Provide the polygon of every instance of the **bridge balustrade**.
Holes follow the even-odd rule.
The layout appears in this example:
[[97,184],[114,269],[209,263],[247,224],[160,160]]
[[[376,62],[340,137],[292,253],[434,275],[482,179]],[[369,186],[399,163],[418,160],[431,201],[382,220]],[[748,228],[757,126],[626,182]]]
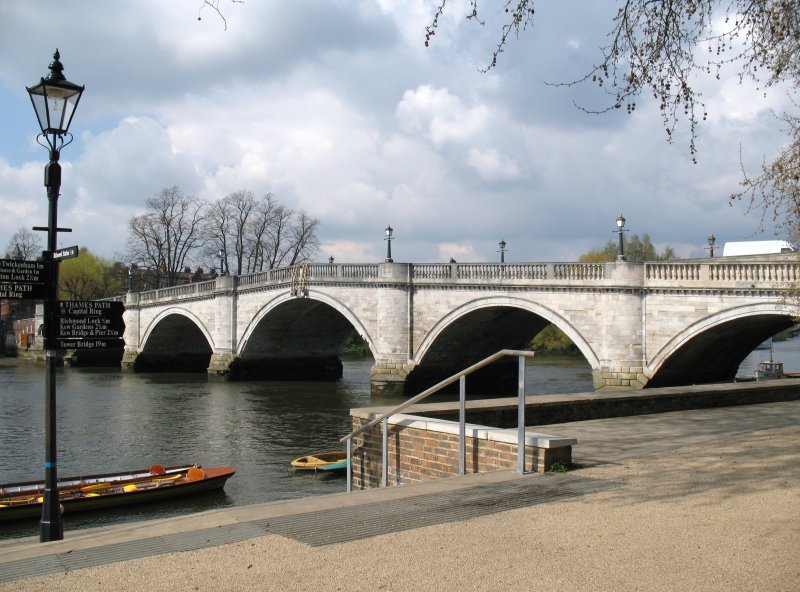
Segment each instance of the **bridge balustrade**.
[[796,282],[800,277],[800,264],[786,262],[788,263],[734,263],[714,264],[710,265],[710,279],[720,281],[767,281]]
[[554,279],[563,280],[601,280],[605,278],[605,273],[606,265],[603,263],[559,263],[553,265],[553,269]]
[[143,292],[139,295],[139,301],[144,302],[165,299],[175,299],[198,296],[212,293],[216,285],[216,280],[209,280],[209,281],[187,284]]
[[674,263],[667,262],[663,263],[645,263],[645,279],[650,280],[691,281],[699,281],[701,278],[701,265],[690,263]]

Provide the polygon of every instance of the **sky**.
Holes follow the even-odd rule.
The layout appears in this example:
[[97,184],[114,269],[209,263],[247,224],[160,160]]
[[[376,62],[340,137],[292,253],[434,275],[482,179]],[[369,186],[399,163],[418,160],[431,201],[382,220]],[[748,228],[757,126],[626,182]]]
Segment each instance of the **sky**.
[[76,245],[124,262],[128,220],[144,211],[144,200],[171,186],[208,201],[244,188],[260,196],[271,192],[281,203],[320,220],[318,261],[373,262],[386,258],[385,226],[393,226],[392,256],[397,262],[498,261],[498,241],[506,240],[506,261],[569,261],[616,238],[616,217],[623,213],[630,234],[647,234],[659,250],[670,244],[680,257],[704,257],[708,234],[715,234],[718,242],[783,238],[770,227],[759,233],[760,214],[727,199],[738,188],[742,167],[757,175],[764,159],[770,160],[785,141],[773,113],[785,109],[789,99],[779,88],[766,93],[728,72],[719,80],[699,81],[710,117],[698,129],[698,164],[692,164],[685,125],[668,144],[655,102],[643,96],[633,114],[590,115],[574,106],[602,107],[604,98],[593,85],[552,86],[582,77],[598,60],[619,3],[607,0],[537,3],[536,24],[508,46],[494,70],[482,74],[498,38],[500,15],[490,11],[502,4],[484,0],[486,26],[466,20],[467,1],[450,1],[430,46],[425,48],[425,30],[436,9],[430,0],[221,0],[226,23],[196,0],[70,0],[0,0],[0,250],[18,228],[47,225],[47,200],[42,176],[48,153],[35,142],[39,128],[26,89],[47,74],[54,50],[58,47],[67,80],[87,86],[70,129],[76,139],[61,152],[63,176],[57,221],[74,232],[59,235],[59,247]]

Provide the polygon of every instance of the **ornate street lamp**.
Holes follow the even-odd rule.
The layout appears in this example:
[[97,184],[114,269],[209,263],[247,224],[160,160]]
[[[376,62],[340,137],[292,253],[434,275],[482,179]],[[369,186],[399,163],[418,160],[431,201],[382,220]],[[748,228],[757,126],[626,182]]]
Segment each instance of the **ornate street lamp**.
[[617,232],[619,235],[618,253],[617,260],[622,261],[626,260],[624,253],[624,249],[623,232],[628,230],[624,228],[626,220],[621,213],[616,220],[617,230],[612,232]]
[[500,262],[504,264],[504,255],[506,251],[506,241],[500,239],[499,244]]
[[709,235],[707,239],[709,245],[705,248],[710,251],[710,257],[714,258],[714,254],[716,238],[712,233],[711,235]]
[[65,79],[59,53],[56,49],[49,67],[50,73],[36,84],[27,88],[41,129],[36,142],[49,149],[50,161],[45,167],[44,184],[47,189],[48,205],[47,249],[44,253],[45,264],[49,269],[50,284],[47,298],[44,303],[45,322],[46,418],[45,485],[43,500],[40,536],[41,542],[63,539],[63,530],[57,484],[56,407],[55,360],[57,351],[58,321],[58,262],[52,258],[57,244],[57,203],[61,184],[60,149],[72,142],[73,136],[68,131],[84,88]]
[[389,263],[393,262],[391,251],[391,242],[393,238],[393,228],[388,224],[385,230],[386,237],[384,240],[388,241],[387,242],[387,256],[385,262],[389,262]]
[[331,255],[328,260],[329,264],[332,265],[334,264],[334,257]]
[[219,274],[220,276],[225,275],[224,256],[224,252],[221,248],[220,250],[219,248],[218,253],[220,264],[220,269]]

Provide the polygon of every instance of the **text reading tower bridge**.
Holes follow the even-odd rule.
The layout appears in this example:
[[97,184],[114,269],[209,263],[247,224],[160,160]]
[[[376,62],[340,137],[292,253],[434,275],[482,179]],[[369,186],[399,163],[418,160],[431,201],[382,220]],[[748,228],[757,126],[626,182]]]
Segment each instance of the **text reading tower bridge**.
[[[137,369],[202,369],[232,378],[333,379],[341,376],[340,348],[354,329],[367,342],[374,358],[371,380],[373,392],[413,394],[501,349],[525,349],[533,336],[552,322],[574,342],[592,368],[595,388],[615,390],[732,380],[741,361],[762,341],[794,323],[796,282],[800,279],[800,263],[796,255],[765,255],[660,262],[419,264],[390,262],[375,264],[310,264],[138,293],[132,292],[125,297],[125,350],[122,367]],[[484,369],[483,388],[497,394],[509,369],[500,365]],[[471,380],[471,389],[481,388],[481,380]]]

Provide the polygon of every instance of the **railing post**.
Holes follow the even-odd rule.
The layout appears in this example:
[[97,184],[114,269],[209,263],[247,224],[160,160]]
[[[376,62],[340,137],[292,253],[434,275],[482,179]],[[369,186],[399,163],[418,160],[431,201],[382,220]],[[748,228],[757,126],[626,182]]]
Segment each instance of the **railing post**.
[[465,408],[465,398],[466,400],[465,385],[466,378],[463,374],[459,380],[459,396],[460,400],[459,411],[459,475],[465,475],[466,455],[466,437],[465,433],[466,429]]
[[347,481],[346,490],[347,494],[352,492],[352,438],[348,438],[346,443],[347,459],[346,477]]
[[382,421],[382,465],[381,486],[384,487],[388,486],[388,416]]
[[517,473],[524,474],[525,449],[525,357],[520,355],[518,359],[518,448]]

